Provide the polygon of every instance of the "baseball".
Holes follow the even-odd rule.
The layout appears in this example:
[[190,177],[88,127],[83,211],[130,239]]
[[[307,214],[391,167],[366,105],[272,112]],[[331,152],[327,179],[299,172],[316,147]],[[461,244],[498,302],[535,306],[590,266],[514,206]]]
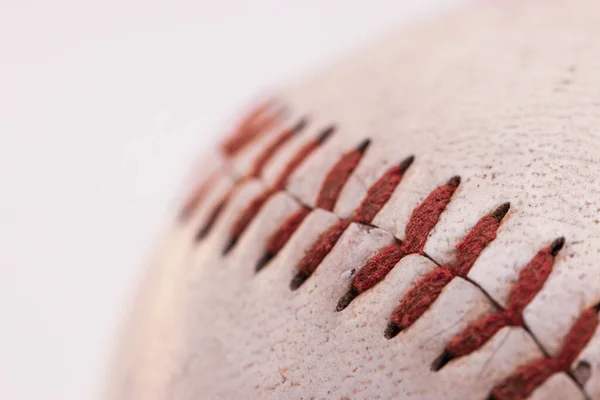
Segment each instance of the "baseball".
[[280,87],[252,104],[202,161],[197,182],[190,182],[186,198],[145,274],[116,352],[107,398],[116,400],[301,399],[600,399],[600,190],[597,179],[600,175],[600,3],[592,0],[487,2],[376,39],[322,70]]

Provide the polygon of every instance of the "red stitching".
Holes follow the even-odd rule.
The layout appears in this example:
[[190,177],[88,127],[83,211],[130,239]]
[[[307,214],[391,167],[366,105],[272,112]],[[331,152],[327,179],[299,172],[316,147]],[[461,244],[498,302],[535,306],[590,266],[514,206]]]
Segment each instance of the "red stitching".
[[570,367],[575,360],[577,356],[585,347],[593,336],[598,325],[598,318],[596,310],[593,307],[584,311],[572,326],[569,332],[563,342],[563,347],[558,355],[553,358],[546,358],[534,361],[518,368],[513,375],[510,376],[500,384],[493,389],[490,398],[498,400],[519,399],[525,399],[539,386],[555,373],[563,371],[569,372]]
[[299,271],[290,284],[290,289],[295,290],[300,287],[309,276],[315,271],[318,266],[329,253],[335,245],[346,229],[350,225],[351,221],[347,220],[340,220],[326,231],[320,235],[318,239],[310,248],[300,262],[298,266]]
[[274,106],[270,101],[259,106],[247,115],[239,124],[231,136],[224,141],[221,146],[223,152],[226,156],[230,157],[235,155],[250,144],[276,124],[280,120],[278,115],[270,109]]
[[402,258],[410,254],[422,254],[425,243],[430,232],[437,223],[442,212],[443,212],[460,183],[460,177],[456,176],[452,178],[445,184],[432,191],[413,211],[407,225],[405,239],[399,243],[388,246],[381,250],[360,269],[353,278],[350,289],[339,301],[336,308],[337,311],[342,311],[361,293],[369,289],[382,280]]
[[386,171],[384,175],[369,188],[365,197],[359,207],[356,209],[352,218],[354,222],[365,224],[370,224],[378,213],[389,200],[402,178],[404,173],[414,161],[414,156],[410,156],[403,161],[400,165],[394,166]]
[[482,346],[497,332],[505,326],[523,326],[523,319],[522,315],[525,308],[542,288],[552,270],[555,257],[564,245],[564,238],[557,239],[549,246],[539,251],[526,266],[522,268],[517,282],[511,289],[508,300],[506,310],[501,310],[491,315],[484,317],[468,326],[463,332],[455,337],[446,347],[442,360],[436,369],[440,369],[452,359],[466,355],[476,350]]
[[491,214],[484,217],[474,226],[461,243],[458,244],[456,248],[458,252],[456,262],[451,268],[456,276],[466,277],[472,266],[481,252],[491,241],[495,239],[497,230],[502,220],[508,211],[510,206],[508,202],[499,207]]
[[260,177],[262,174],[265,166],[270,161],[280,148],[305,127],[306,123],[303,119],[299,124],[292,128],[286,129],[278,135],[278,138],[268,145],[255,160],[248,176],[253,177]]
[[319,137],[310,141],[306,144],[290,159],[285,167],[274,182],[273,187],[278,190],[282,190],[286,187],[288,179],[301,163],[321,145],[326,142],[333,133],[335,129],[331,127],[323,132]]
[[256,267],[257,272],[263,268],[284,246],[302,223],[311,210],[305,207],[302,207],[285,220],[283,224],[271,235],[267,241],[266,250],[262,258],[259,262]]
[[[256,178],[262,175],[265,166],[282,146],[295,134],[302,130],[306,124],[303,119],[295,127],[283,131],[276,140],[275,140],[261,152],[254,162],[250,172],[238,180],[233,188],[229,190],[215,208],[211,216],[208,221],[197,236],[198,240],[207,235],[210,231],[216,220],[230,199],[232,195],[233,190],[242,183],[251,178]],[[198,189],[191,197],[184,207],[181,213],[182,218],[186,218],[200,203],[205,194],[211,189],[214,184],[214,179],[210,178],[207,182]],[[238,230],[244,230],[241,226]]]
[[[407,292],[392,315],[385,336],[390,338],[411,325],[427,310],[454,277],[465,277],[485,247],[495,239],[499,225],[509,209],[509,203],[505,203],[490,214],[481,218],[456,247],[458,252],[456,262],[450,266],[442,266],[425,276]],[[522,312],[541,289],[552,269],[555,256],[564,245],[564,238],[559,238],[548,247],[541,250],[520,272],[519,279],[510,292],[506,309],[474,322],[448,344],[441,358],[441,366],[454,358],[466,355],[478,349],[504,326],[523,326]],[[354,277],[349,291],[339,302],[338,311],[342,310],[357,296],[383,279],[402,258],[409,254],[422,254],[428,235],[435,226],[460,182],[460,177],[454,177],[446,184],[435,189],[413,212],[406,228],[406,240],[385,248],[369,260]],[[535,361],[518,368],[515,373],[493,389],[490,397],[497,399],[524,399],[555,372],[568,371],[571,365],[592,337],[598,325],[597,309],[592,308],[584,311],[570,329],[558,356]],[[295,290],[311,275],[337,242],[350,223],[370,224],[380,210],[388,201],[413,159],[409,157],[400,165],[391,168],[371,186],[361,204],[348,219],[342,220],[322,233],[299,264],[299,272],[289,286]],[[273,186],[254,198],[232,226],[233,245],[272,194],[284,189],[291,174],[334,131],[331,127],[317,139],[309,142],[299,150],[280,173]],[[324,179],[316,203],[317,207],[332,211],[343,187],[358,164],[370,141],[366,141],[356,149],[344,154]],[[267,111],[270,105],[263,105],[242,121],[234,135],[222,144],[225,155],[232,156],[254,140],[275,123],[277,117]],[[283,131],[257,158],[249,174],[236,183],[215,207],[205,227],[198,234],[199,239],[208,232],[241,182],[250,177],[258,177],[270,159],[292,136],[293,130]],[[257,267],[261,268],[284,246],[312,209],[303,207],[289,217],[267,241],[265,255]],[[187,218],[198,205],[215,181],[213,176],[193,191],[181,210],[181,218]]]
[[370,144],[370,140],[365,140],[360,146],[342,155],[339,160],[327,174],[321,185],[316,203],[316,207],[329,211],[332,211],[343,187],[360,161],[364,153]]
[[238,239],[261,209],[267,201],[277,190],[267,189],[253,198],[235,220],[232,225],[230,236],[230,241],[222,253],[226,254],[234,247],[238,240]]
[[303,161],[315,150],[328,139],[333,132],[333,128],[330,128],[325,131],[317,138],[310,141],[301,148],[291,159],[280,173],[272,187],[259,194],[246,206],[235,220],[232,225],[230,236],[230,240],[224,249],[223,254],[227,254],[236,244],[240,237],[248,226],[259,212],[270,197],[279,191],[284,189],[290,176]]
[[[406,159],[398,166],[391,167],[384,175],[369,188],[365,197],[359,206],[354,212],[350,218],[340,221],[321,234],[309,249],[298,265],[299,272],[289,285],[292,290],[296,289],[315,271],[318,266],[329,253],[351,222],[369,223],[386,203],[400,182],[403,175],[414,160],[414,156],[411,156]],[[335,166],[332,170],[338,170]],[[371,201],[372,197],[376,200]],[[346,175],[346,179],[350,176]]]
[[441,267],[430,273],[418,281],[407,293],[391,316],[391,321],[385,334],[389,339],[402,330],[407,328],[415,322],[430,306],[437,298],[445,286],[450,282],[453,277],[466,275],[481,252],[496,236],[496,232],[502,220],[509,208],[509,203],[505,203],[492,213],[481,218],[465,237],[456,247],[458,251],[456,264],[448,267]]

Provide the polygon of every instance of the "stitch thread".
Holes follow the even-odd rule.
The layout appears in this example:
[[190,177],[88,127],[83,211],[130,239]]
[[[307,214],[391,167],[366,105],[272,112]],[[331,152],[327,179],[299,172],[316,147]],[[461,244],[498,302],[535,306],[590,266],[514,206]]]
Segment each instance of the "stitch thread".
[[347,220],[340,220],[326,231],[320,235],[319,239],[317,240],[301,260],[298,267],[299,271],[290,284],[290,289],[295,290],[299,288],[314,271],[335,245],[346,229],[350,225],[351,221]]
[[[229,242],[224,246],[223,254],[227,254],[236,244],[240,236],[259,211],[270,196],[280,190],[284,189],[288,178],[295,170],[315,149],[326,141],[334,131],[334,127],[329,127],[320,135],[315,139],[310,141],[300,148],[292,158],[288,162],[277,178],[273,186],[253,199],[233,223]],[[240,184],[249,178],[243,177],[236,185]],[[297,126],[300,130],[304,125],[301,121]],[[229,200],[230,196],[225,196],[224,200],[225,204]],[[267,148],[263,154],[271,150]]]
[[512,288],[509,295],[506,309],[482,318],[469,326],[448,344],[438,366],[433,369],[438,370],[453,359],[469,354],[482,346],[501,329],[506,326],[523,326],[523,312],[526,307],[542,288],[552,270],[555,257],[563,246],[565,241],[563,237],[559,237],[549,246],[539,251],[526,266],[522,268],[517,282]]
[[[348,219],[340,221],[323,233],[312,246],[300,262],[298,275],[293,279],[290,288],[295,291],[316,269],[337,242],[351,222],[356,222],[359,217],[363,223],[370,223],[375,216],[385,204],[401,180],[402,176],[414,160],[414,156],[411,156],[401,162],[399,166],[395,166],[391,168],[377,181],[369,188],[365,197],[359,206]],[[371,201],[371,197],[375,197],[375,201]]]
[[217,180],[218,174],[213,173],[210,177],[203,182],[196,186],[197,187],[193,190],[184,203],[184,204],[179,213],[179,219],[182,221],[186,221],[199,206],[202,202],[207,194],[214,186]]
[[251,177],[258,177],[262,175],[264,168],[277,152],[285,144],[295,135],[301,132],[305,127],[307,123],[306,119],[302,119],[296,126],[285,130],[271,143],[261,153],[254,162],[248,174]]
[[263,256],[256,266],[256,272],[260,271],[284,246],[308,215],[311,210],[305,207],[301,207],[300,209],[287,218],[283,224],[269,237],[267,241],[265,254]]
[[442,212],[443,212],[460,183],[460,177],[455,176],[445,184],[435,189],[413,211],[407,225],[405,240],[399,243],[388,246],[382,249],[363,266],[353,278],[350,290],[339,300],[336,310],[341,311],[345,309],[356,296],[369,289],[382,280],[402,258],[410,254],[422,254],[425,243],[430,232],[437,223]]
[[340,159],[328,173],[322,183],[319,192],[316,203],[316,207],[329,211],[332,211],[343,187],[354,170],[358,165],[364,153],[369,146],[371,141],[367,139],[360,144],[357,148],[344,154]]
[[496,237],[496,233],[501,221],[508,211],[511,204],[505,203],[499,207],[492,213],[481,218],[456,247],[458,252],[456,263],[448,267],[440,267],[419,280],[407,293],[391,316],[391,321],[385,333],[385,337],[392,338],[396,334],[412,325],[431,305],[437,298],[446,285],[456,276],[465,277],[483,249]]
[[[479,255],[496,236],[499,225],[511,206],[506,202],[490,214],[481,218],[457,246],[456,262],[450,266],[441,266],[421,279],[404,297],[392,315],[384,336],[391,338],[414,323],[431,305],[450,281],[455,277],[466,277]],[[454,358],[468,354],[480,347],[503,327],[523,325],[522,312],[541,289],[552,269],[554,259],[564,244],[562,236],[539,252],[520,272],[519,279],[510,292],[506,309],[475,322],[449,343],[441,357],[440,367]],[[338,303],[338,311],[342,310],[358,295],[378,282],[407,254],[422,254],[426,240],[459,184],[461,179],[455,176],[446,184],[436,189],[413,212],[406,228],[406,240],[384,248],[355,275],[350,290]],[[597,308],[591,308],[584,311],[573,325],[565,338],[561,351],[558,356],[535,361],[518,368],[515,373],[493,389],[490,398],[497,399],[525,398],[554,373],[563,371],[567,372],[578,355],[591,339],[598,325]],[[291,290],[296,289],[311,275],[337,242],[350,223],[370,224],[380,210],[387,202],[414,158],[410,157],[401,164],[388,170],[368,191],[362,202],[349,219],[341,220],[322,234],[309,250],[299,265],[299,272],[290,285]],[[331,127],[316,140],[308,143],[290,160],[271,187],[253,199],[233,226],[231,247],[272,194],[285,188],[288,178],[303,161],[334,131]],[[317,207],[332,211],[344,185],[358,164],[370,142],[366,140],[356,149],[343,155],[324,180],[317,201]],[[267,105],[262,105],[241,122],[234,135],[223,143],[223,152],[228,156],[234,155],[254,140],[275,123],[274,113],[267,114]],[[256,159],[248,175],[240,179],[214,209],[206,225],[198,234],[198,239],[206,235],[241,182],[251,177],[258,177],[269,160],[292,136],[294,129],[282,132]],[[265,255],[257,267],[257,272],[284,246],[311,210],[303,207],[291,215],[267,241]],[[212,177],[195,189],[181,210],[180,216],[186,219],[198,205],[211,186]]]
[[335,127],[331,126],[322,132],[319,137],[306,143],[288,162],[275,181],[273,187],[278,190],[283,190],[286,186],[289,178],[300,164],[320,146],[328,140],[335,131]]
[[573,325],[563,342],[563,347],[558,355],[553,358],[546,358],[534,361],[518,368],[513,375],[510,376],[500,384],[493,389],[489,399],[501,400],[514,399],[525,399],[539,386],[555,373],[563,371],[568,373],[570,367],[578,355],[585,347],[594,334],[598,324],[597,310],[590,308],[583,312]]
[[402,178],[405,172],[414,161],[414,156],[409,156],[398,165],[388,169],[380,179],[378,180],[368,189],[367,193],[360,206],[356,209],[352,218],[355,222],[365,224],[371,224],[377,214],[389,200]]
[[226,156],[231,157],[237,154],[269,129],[279,122],[279,115],[272,110],[273,106],[273,102],[266,102],[252,111],[242,120],[229,138],[225,139],[221,146],[222,151]]

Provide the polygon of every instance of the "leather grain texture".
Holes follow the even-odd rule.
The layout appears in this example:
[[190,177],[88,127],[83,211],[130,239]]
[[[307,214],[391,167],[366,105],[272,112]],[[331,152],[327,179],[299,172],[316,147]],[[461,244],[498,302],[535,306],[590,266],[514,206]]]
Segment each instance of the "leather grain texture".
[[[391,34],[344,58],[332,66],[276,93],[276,103],[285,111],[279,125],[266,130],[237,155],[220,155],[220,171],[204,178],[213,184],[188,218],[174,222],[145,277],[118,350],[107,397],[116,400],[220,399],[484,399],[521,366],[539,359],[559,357],[566,336],[581,314],[600,302],[600,95],[600,1],[552,1],[492,2]],[[453,360],[439,370],[432,367],[450,341],[474,322],[507,306],[508,296],[521,271],[538,252],[560,236],[566,238],[565,246],[555,257],[550,275],[523,313],[523,325],[504,327],[473,353]],[[511,206],[492,241],[481,253],[466,276],[454,277],[417,321],[390,340],[383,336],[392,313],[403,296],[428,273],[456,261],[457,247],[477,221],[507,201]],[[434,189],[457,175],[462,181],[427,239],[423,252],[403,257],[382,281],[355,298],[343,311],[335,311],[339,299],[350,289],[352,275],[383,248],[404,239],[411,213]],[[350,218],[378,177],[413,154],[415,158],[391,196],[370,224],[351,222],[318,267],[297,290],[289,290],[300,260],[321,234],[341,219]],[[600,399],[600,333],[598,329],[566,370],[554,373],[530,394],[531,399]],[[284,188],[270,196],[232,246],[231,225],[253,198],[269,189],[296,153],[332,125],[336,130],[291,173]],[[341,157],[367,139],[372,142],[346,181],[331,213],[315,206],[324,178]],[[281,250],[257,274],[255,270],[271,234],[303,206],[311,210]],[[246,177],[254,162],[279,134],[306,116],[308,125],[280,146],[256,177]],[[203,238],[197,237],[220,203],[221,209]]]

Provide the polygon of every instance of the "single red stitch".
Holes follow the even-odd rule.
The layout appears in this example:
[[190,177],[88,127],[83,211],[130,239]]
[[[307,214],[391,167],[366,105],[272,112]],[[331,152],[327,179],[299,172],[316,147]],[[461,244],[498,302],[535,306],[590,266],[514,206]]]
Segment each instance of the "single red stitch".
[[[509,295],[506,309],[481,319],[470,325],[460,334],[453,339],[446,347],[446,355],[442,358],[447,362],[454,358],[469,354],[482,346],[496,333],[505,326],[523,326],[522,314],[525,308],[543,286],[553,268],[554,259],[564,244],[564,238],[557,238],[550,246],[539,251],[526,266],[522,268],[517,282],[512,288]],[[444,366],[439,364],[438,369]]]
[[527,398],[532,392],[552,375],[560,370],[557,359],[549,359],[538,360],[518,369],[517,371],[501,384],[495,387],[492,392],[490,399],[503,400],[517,400]]
[[[381,281],[404,256],[415,253],[421,254],[428,236],[430,232],[437,223],[440,216],[460,183],[460,177],[453,177],[447,183],[435,189],[413,212],[407,226],[405,240],[399,244],[386,247],[368,261],[353,278],[351,291],[359,294]],[[345,308],[351,300],[347,294],[344,301],[338,302],[338,310]]]
[[[446,355],[444,358],[447,362],[454,358],[460,357],[469,354],[482,346],[497,332],[504,327],[512,324],[507,313],[503,311],[482,318],[471,324],[459,335],[454,338],[446,347]],[[439,369],[444,365],[439,365]]]
[[392,167],[369,188],[365,197],[359,206],[354,212],[352,219],[356,222],[366,224],[370,224],[381,209],[389,200],[396,188],[399,184],[404,174],[414,160],[414,156],[410,156],[404,160],[401,164]]
[[457,245],[458,254],[456,264],[450,267],[441,267],[428,274],[409,290],[392,315],[390,325],[386,332],[386,336],[397,333],[411,325],[424,313],[437,298],[445,286],[455,276],[460,276],[461,272],[466,275],[481,252],[496,236],[496,231],[490,232],[493,227],[497,228],[510,207],[509,203],[505,203],[495,210],[492,214],[485,216],[471,229],[462,242]]
[[316,207],[321,208],[328,211],[332,211],[343,187],[354,170],[358,165],[364,153],[370,144],[370,140],[365,140],[355,149],[344,154],[328,173],[322,183],[316,202]]
[[470,231],[464,239],[456,247],[458,252],[456,262],[451,268],[456,276],[466,277],[471,268],[481,253],[489,243],[495,239],[499,225],[510,208],[510,203],[504,203],[491,214],[483,217],[478,222]]
[[405,329],[414,323],[430,306],[437,298],[446,285],[455,277],[449,268],[441,267],[436,269],[417,282],[407,293],[391,316],[391,323],[395,325],[399,330]]
[[281,147],[294,136],[295,132],[291,129],[287,129],[280,134],[277,139],[273,141],[270,145],[265,148],[261,154],[257,157],[252,166],[248,176],[253,177],[260,177],[265,166],[272,158]]
[[279,121],[279,116],[271,110],[273,103],[267,102],[258,107],[244,118],[239,124],[232,135],[223,142],[221,147],[224,154],[230,157],[238,153]]
[[432,191],[428,197],[419,204],[412,213],[406,228],[405,238],[403,242],[405,247],[405,252],[421,254],[424,248],[428,235],[438,222],[440,217],[460,183],[461,179],[458,175],[449,180],[446,184],[439,187]]
[[275,192],[275,191],[271,189],[267,189],[252,199],[236,219],[232,225],[231,236],[235,238],[239,237],[245,230],[250,223],[258,213],[267,201]]
[[266,248],[268,253],[273,254],[273,255],[279,252],[302,223],[305,217],[310,213],[310,208],[302,207],[294,213],[282,224],[278,230],[271,235],[267,242]]
[[391,270],[407,253],[402,245],[393,244],[382,249],[375,256],[368,260],[366,264],[360,269],[354,277],[352,282],[352,286],[359,294],[370,288],[383,279]]
[[305,207],[302,207],[287,218],[281,226],[268,238],[265,252],[261,260],[256,264],[256,272],[260,271],[284,246],[302,223],[311,210]]
[[210,231],[218,218],[233,195],[238,186],[236,185],[231,188],[214,208],[203,228],[199,230],[198,234],[196,236],[196,240],[200,240],[204,238]]
[[586,346],[594,334],[598,325],[598,319],[597,310],[593,307],[584,311],[580,317],[575,322],[563,342],[563,347],[557,358],[561,369],[565,371],[569,369],[577,357]]
[[213,173],[208,179],[196,186],[197,187],[193,190],[184,203],[184,204],[180,211],[179,216],[179,220],[187,220],[191,215],[199,206],[204,199],[208,192],[213,188],[219,174]]
[[330,127],[323,132],[319,137],[308,142],[290,159],[273,184],[273,188],[280,190],[284,189],[289,178],[299,165],[317,148],[329,138],[334,131],[334,127]]
[[555,257],[564,245],[565,239],[561,237],[553,242],[550,246],[538,252],[531,262],[520,271],[519,278],[516,284],[512,287],[508,298],[507,311],[510,314],[515,314],[519,315],[517,323],[522,324],[522,314],[526,306],[532,301],[544,284],[552,271]]
[[311,275],[322,261],[329,253],[351,222],[347,220],[340,220],[320,235],[316,242],[312,245],[300,262],[298,266],[301,271],[308,275]]
[[539,386],[555,373],[563,371],[567,373],[579,353],[584,349],[596,331],[598,324],[598,317],[594,308],[591,308],[584,311],[571,328],[563,342],[563,347],[557,357],[537,360],[518,368],[513,375],[509,376],[506,380],[493,389],[490,398],[498,400],[519,399],[526,399]]
[[321,234],[317,240],[309,249],[301,260],[298,266],[299,270],[297,274],[292,280],[290,284],[290,290],[297,290],[312,274],[323,260],[330,252],[351,222],[347,220],[341,220]]

